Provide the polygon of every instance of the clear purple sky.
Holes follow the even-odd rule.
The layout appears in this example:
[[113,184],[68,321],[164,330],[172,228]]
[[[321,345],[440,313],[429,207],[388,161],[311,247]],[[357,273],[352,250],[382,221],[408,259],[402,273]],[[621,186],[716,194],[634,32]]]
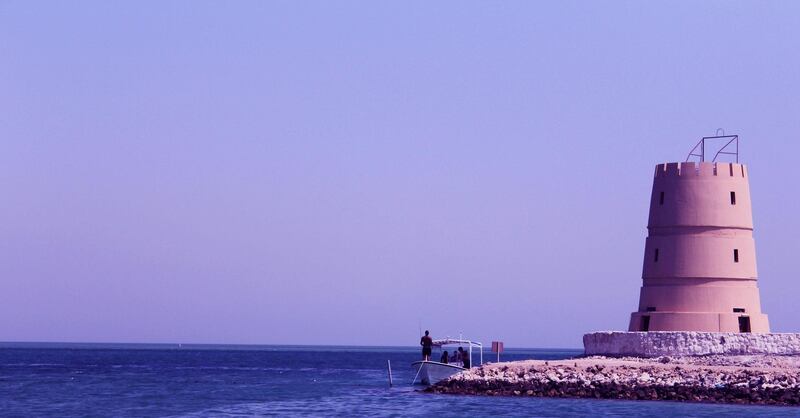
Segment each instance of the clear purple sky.
[[360,2],[243,1],[232,3],[190,1],[50,2],[4,0],[0,8],[0,340],[316,344],[416,344],[420,324],[438,336],[460,333],[485,341],[502,338],[507,346],[580,347],[583,332],[624,328],[637,305],[652,172],[655,163],[682,160],[697,140],[721,127],[742,136],[742,160],[750,166],[762,304],[775,331],[798,331],[800,228],[800,5],[795,2]]

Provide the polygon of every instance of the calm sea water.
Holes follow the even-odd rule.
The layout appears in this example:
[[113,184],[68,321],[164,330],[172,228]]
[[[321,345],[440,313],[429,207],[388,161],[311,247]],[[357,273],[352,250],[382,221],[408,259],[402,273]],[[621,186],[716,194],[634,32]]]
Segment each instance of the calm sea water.
[[[149,345],[0,343],[0,415],[5,416],[112,416],[127,417],[180,416],[189,417],[212,416],[419,416],[692,416],[709,417],[732,416],[800,416],[800,409],[795,408],[569,399],[505,398],[424,394],[409,385],[414,377],[409,363],[418,359],[418,350],[410,348],[260,346]],[[558,359],[579,355],[579,350],[509,350],[503,359]],[[392,361],[395,386],[388,388],[387,359]]]

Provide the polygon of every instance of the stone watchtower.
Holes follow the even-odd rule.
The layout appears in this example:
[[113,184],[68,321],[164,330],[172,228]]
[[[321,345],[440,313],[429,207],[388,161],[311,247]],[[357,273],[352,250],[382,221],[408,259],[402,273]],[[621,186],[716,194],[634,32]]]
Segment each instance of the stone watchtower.
[[761,312],[757,277],[756,260],[748,172],[745,166],[737,163],[704,162],[704,139],[701,143],[701,154],[689,154],[700,156],[701,162],[668,163],[656,165],[651,200],[643,269],[643,277],[638,310],[631,315],[629,331],[683,331],[768,333],[769,327],[767,315]]

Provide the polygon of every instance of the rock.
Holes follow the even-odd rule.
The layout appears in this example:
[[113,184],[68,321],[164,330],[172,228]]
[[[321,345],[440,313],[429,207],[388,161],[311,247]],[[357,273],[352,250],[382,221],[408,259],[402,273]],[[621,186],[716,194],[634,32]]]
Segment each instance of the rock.
[[460,373],[426,390],[427,392],[457,394],[481,394],[491,396],[533,396],[663,400],[764,404],[800,405],[800,356],[767,356],[759,355],[737,356],[712,355],[704,357],[669,357],[667,362],[664,357],[650,359],[630,357],[615,359],[595,357],[559,362],[526,361],[505,363],[501,366],[487,365]]

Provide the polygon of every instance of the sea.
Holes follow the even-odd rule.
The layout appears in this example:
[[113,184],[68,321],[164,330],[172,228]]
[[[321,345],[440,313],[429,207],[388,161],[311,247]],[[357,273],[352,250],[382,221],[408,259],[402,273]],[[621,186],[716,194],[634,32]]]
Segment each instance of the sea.
[[[410,347],[272,346],[233,345],[0,343],[0,417],[252,417],[256,416],[341,417],[381,416],[392,417],[486,417],[493,416],[526,417],[603,416],[654,417],[662,416],[693,417],[755,416],[762,417],[800,416],[800,408],[682,403],[673,402],[438,395],[421,392],[422,386],[411,384],[414,377],[410,364],[420,357],[419,349]],[[581,355],[581,350],[557,349],[507,349],[500,360],[543,359],[563,359]],[[495,353],[485,352],[484,361],[496,360]],[[388,367],[390,361],[392,369],[392,383],[390,387]]]

